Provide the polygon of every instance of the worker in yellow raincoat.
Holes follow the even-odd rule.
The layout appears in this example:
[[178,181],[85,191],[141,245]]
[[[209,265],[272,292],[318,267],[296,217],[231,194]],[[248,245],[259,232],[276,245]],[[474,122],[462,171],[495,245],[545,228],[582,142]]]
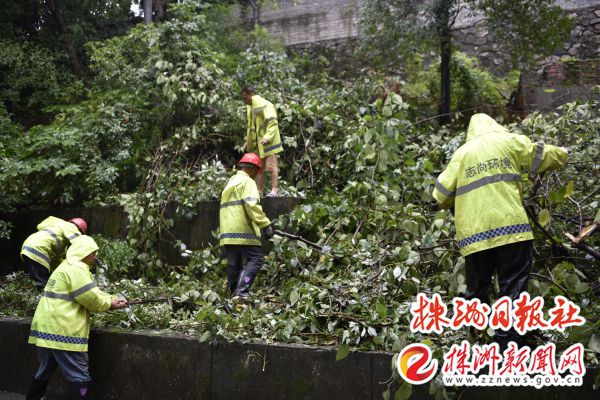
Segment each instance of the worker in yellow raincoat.
[[[220,229],[219,234],[220,244],[224,246],[228,262],[227,276],[229,289],[235,300],[242,302],[248,299],[250,295],[249,290],[258,272],[264,261],[264,255],[261,245],[261,237],[268,239],[274,235],[271,223],[260,206],[260,199],[254,179],[261,169],[261,160],[256,154],[247,153],[241,159],[238,165],[240,170],[229,180],[221,195],[220,208]],[[246,259],[246,264],[244,267],[244,259]]]
[[69,399],[80,399],[89,398],[91,379],[89,374],[88,349],[88,341],[90,329],[90,312],[99,312],[127,307],[127,301],[116,298],[100,290],[93,279],[90,268],[96,261],[96,254],[98,247],[92,237],[82,235],[74,239],[66,254],[66,258],[51,275],[36,309],[32,322],[29,343],[36,345],[40,365],[29,386],[26,397],[27,400],[40,400],[44,395],[49,380],[58,366],[69,384]]
[[270,173],[271,177],[271,190],[266,196],[271,197],[278,196],[279,184],[278,153],[283,151],[275,108],[271,102],[256,94],[256,90],[252,87],[244,87],[241,92],[241,96],[246,105],[247,117],[247,126],[246,141],[243,147],[243,151],[255,153],[260,156],[262,166],[261,171],[257,174],[256,181],[260,196],[263,196],[264,186],[263,170]]
[[[533,256],[533,237],[527,214],[522,204],[521,189],[523,173],[536,174],[563,167],[568,155],[566,149],[538,142],[534,143],[526,136],[511,133],[486,114],[474,114],[468,128],[466,143],[456,150],[446,168],[436,181],[433,196],[443,208],[454,208],[458,245],[466,263],[467,282],[466,299],[478,298],[483,302],[488,302],[488,291],[494,271],[497,272],[500,291],[499,296],[507,296],[514,300],[526,289]],[[513,329],[507,332],[500,330],[495,333],[502,349],[512,340],[519,344],[523,340]]]
[[22,246],[20,255],[25,267],[26,272],[30,275],[36,287],[41,290],[45,285],[50,275],[63,260],[71,241],[87,231],[87,222],[81,218],[74,218],[68,221],[51,216],[41,222],[37,227],[37,232],[29,236],[24,242]]

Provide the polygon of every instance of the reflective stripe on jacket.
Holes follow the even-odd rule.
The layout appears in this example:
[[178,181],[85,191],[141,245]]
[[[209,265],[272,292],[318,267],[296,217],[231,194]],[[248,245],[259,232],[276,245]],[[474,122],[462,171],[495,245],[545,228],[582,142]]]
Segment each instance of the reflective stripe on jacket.
[[[247,147],[247,151],[257,153],[261,158],[265,158],[266,156],[278,153],[283,151],[278,125],[277,117],[275,108],[272,103],[255,94],[252,98],[252,105],[246,105],[248,127],[246,139]],[[265,146],[260,141],[265,138],[268,142]]]
[[37,262],[45,267],[51,272],[63,261],[68,246],[73,239],[81,235],[76,225],[58,218],[51,216],[40,223],[37,227],[38,231],[28,237],[22,245],[21,256],[25,256]]
[[261,229],[270,225],[270,221],[266,216],[260,204],[260,198],[255,181],[244,171],[238,171],[235,175],[231,177],[221,195],[220,210],[220,232],[219,237],[221,245],[231,244],[248,245],[261,245]]
[[67,258],[51,275],[36,309],[32,322],[29,339],[29,343],[42,347],[71,351],[87,351],[90,326],[90,312],[108,311],[113,297],[97,288],[88,265],[81,260],[98,249],[92,238],[83,235],[74,241],[67,254]]
[[564,165],[568,154],[562,148],[542,143],[532,143],[528,137],[511,133],[486,114],[475,114],[471,119],[468,130],[466,143],[455,152],[446,169],[436,180],[433,196],[443,208],[455,207],[455,220],[458,242],[462,256],[511,243],[533,239],[529,221],[521,199],[521,184],[523,172],[538,173],[558,168]]

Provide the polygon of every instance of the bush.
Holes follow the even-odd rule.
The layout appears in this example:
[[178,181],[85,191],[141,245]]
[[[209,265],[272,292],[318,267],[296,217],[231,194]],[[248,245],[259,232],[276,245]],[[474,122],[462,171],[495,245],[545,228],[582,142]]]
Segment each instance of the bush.
[[137,262],[137,258],[138,254],[137,250],[130,246],[124,241],[106,238],[101,235],[92,235],[99,247],[98,254],[98,273],[110,281],[117,281],[123,278],[138,276],[140,271]]
[[[451,66],[451,109],[457,111],[464,111],[467,117],[476,112],[485,112],[491,114],[502,114],[511,92],[516,86],[518,82],[518,74],[514,70],[505,77],[497,77],[481,67],[477,59],[455,50],[452,57]],[[403,92],[408,98],[413,99],[416,105],[430,111],[430,113],[437,113],[437,106],[440,101],[440,58],[435,59],[426,70],[422,68],[422,60],[417,56],[415,65],[408,69],[409,74],[407,78],[408,84],[404,87]]]

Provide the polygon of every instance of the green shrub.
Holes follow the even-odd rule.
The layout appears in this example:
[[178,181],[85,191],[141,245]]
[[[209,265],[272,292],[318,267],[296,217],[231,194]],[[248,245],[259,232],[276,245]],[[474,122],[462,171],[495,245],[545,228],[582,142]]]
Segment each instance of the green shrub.
[[130,246],[126,242],[119,240],[106,238],[101,235],[92,235],[99,247],[97,256],[99,260],[98,265],[98,269],[99,275],[103,275],[110,281],[117,281],[123,278],[137,276],[139,273],[139,269],[137,266],[137,250]]
[[[511,92],[516,86],[518,82],[518,74],[513,71],[505,77],[497,77],[479,65],[478,60],[461,52],[455,51],[452,56],[451,69],[451,110],[456,111],[466,110],[467,115],[474,113],[475,109],[491,114],[502,114]],[[407,69],[408,75],[407,80],[408,84],[404,87],[403,92],[407,97],[414,100],[415,105],[427,109],[432,113],[436,113],[440,98],[440,58],[435,59],[426,69],[422,69],[422,61],[420,57],[416,57],[411,67]]]

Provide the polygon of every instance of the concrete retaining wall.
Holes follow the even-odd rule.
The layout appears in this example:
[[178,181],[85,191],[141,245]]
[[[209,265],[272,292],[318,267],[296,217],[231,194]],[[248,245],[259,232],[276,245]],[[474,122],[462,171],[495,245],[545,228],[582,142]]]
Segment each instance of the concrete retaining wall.
[[[95,382],[97,399],[142,400],[173,399],[250,400],[380,400],[392,374],[391,367],[392,353],[353,352],[346,359],[335,362],[335,349],[304,346],[256,343],[231,343],[219,342],[216,346],[200,343],[192,338],[156,332],[118,333],[106,330],[93,330],[90,339],[90,371]],[[37,365],[34,346],[26,344],[31,320],[23,318],[0,318],[0,390],[24,393]],[[588,370],[583,387],[574,388],[549,388],[538,390],[531,388],[473,388],[461,391],[460,398],[464,400],[496,399],[527,400],[535,399],[568,400],[576,396],[578,400],[597,399],[599,392],[593,390],[593,378],[598,371]],[[63,398],[65,382],[57,371],[51,382],[50,395],[54,398]],[[428,393],[429,384],[414,387],[413,399],[433,399]]]
[[[90,350],[90,370],[96,385],[97,399],[141,400],[174,399],[243,399],[280,400],[341,399],[350,400],[381,399],[381,394],[388,387],[384,383],[391,375],[391,354],[360,352],[352,353],[344,360],[335,362],[335,349],[287,345],[271,345],[256,343],[219,343],[215,346],[200,343],[192,338],[155,332],[133,333],[116,333],[105,330],[92,331]],[[37,366],[34,346],[26,344],[30,320],[21,318],[0,318],[0,390],[24,393],[30,378]],[[51,384],[50,395],[63,396],[65,382],[60,373],[56,373]]]
[[[0,220],[5,220],[11,222],[14,228],[10,239],[0,239],[0,270],[5,269],[19,265],[19,254],[22,243],[30,234],[36,231],[37,224],[50,215],[66,219],[78,216],[84,218],[88,223],[88,234],[101,234],[107,237],[125,239],[127,235],[127,217],[121,206],[57,210],[38,210],[24,211],[14,214],[0,215]],[[164,234],[159,245],[160,254],[166,261],[172,264],[184,264],[185,260],[180,257],[180,253],[174,249],[173,245],[177,240],[181,240],[191,249],[199,249],[211,243],[216,243],[213,233],[219,226],[219,201],[208,201],[198,204],[196,211],[196,215],[189,220],[178,221],[173,228]],[[268,217],[273,219],[282,214],[287,214],[301,201],[297,198],[285,197],[263,198],[261,203]],[[167,209],[166,216],[174,216],[174,206]]]

